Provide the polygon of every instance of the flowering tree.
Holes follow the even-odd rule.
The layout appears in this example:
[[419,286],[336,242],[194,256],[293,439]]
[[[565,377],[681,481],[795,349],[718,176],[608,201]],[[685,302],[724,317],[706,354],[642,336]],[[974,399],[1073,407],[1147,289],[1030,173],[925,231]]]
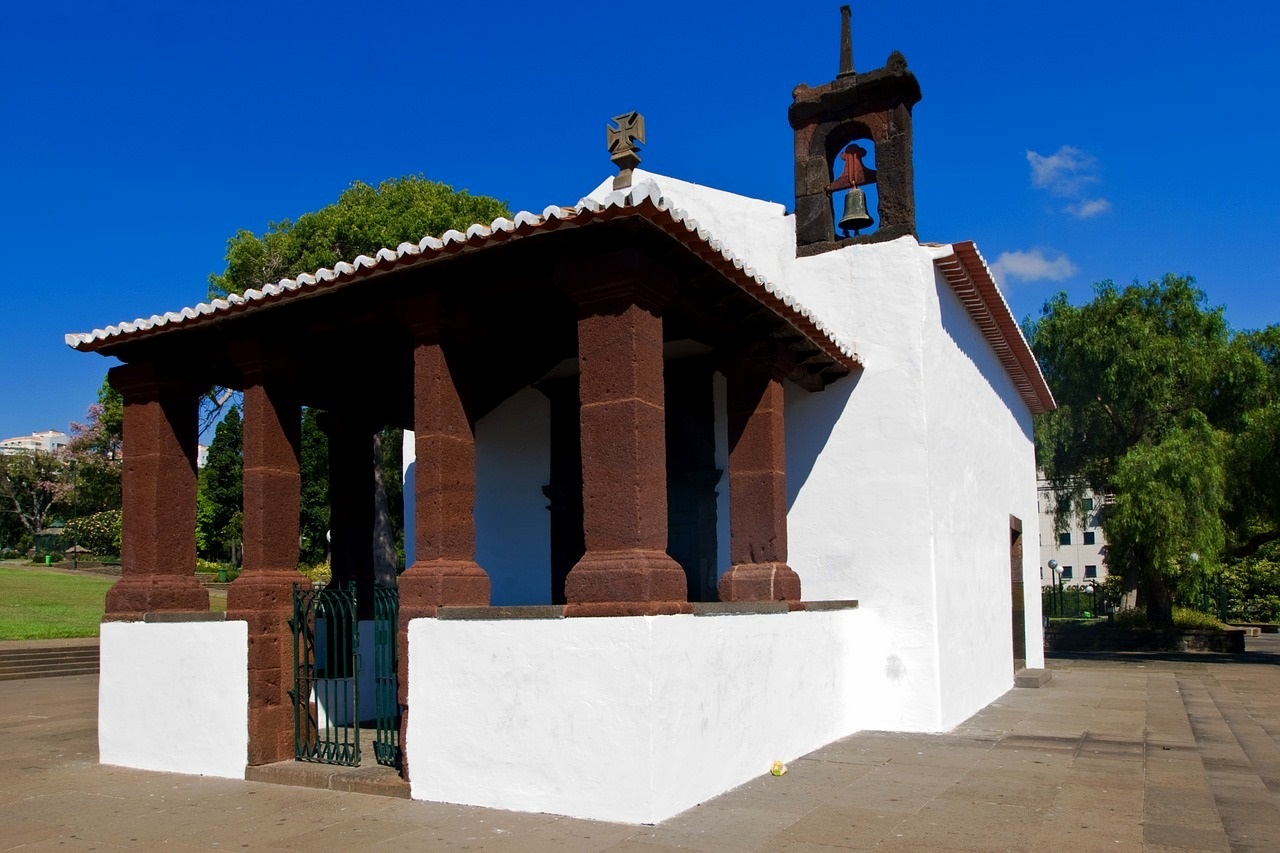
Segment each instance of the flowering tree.
[[123,398],[104,380],[95,403],[89,406],[85,421],[71,423],[71,438],[65,451],[73,491],[64,502],[64,515],[78,517],[121,508],[121,472],[123,429]]
[[43,451],[24,451],[0,455],[0,497],[4,511],[15,513],[23,528],[33,536],[48,525],[54,504],[72,490],[67,461],[56,454]]

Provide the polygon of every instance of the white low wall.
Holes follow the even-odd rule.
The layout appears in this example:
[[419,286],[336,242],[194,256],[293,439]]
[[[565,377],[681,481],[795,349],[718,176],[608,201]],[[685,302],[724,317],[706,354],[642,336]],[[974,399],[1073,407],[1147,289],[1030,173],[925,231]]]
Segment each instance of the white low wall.
[[632,823],[656,823],[768,771],[773,760],[788,761],[857,730],[864,715],[881,715],[873,706],[889,700],[881,681],[858,664],[868,622],[855,610],[774,614],[525,620],[412,620],[409,626],[409,726],[406,745],[414,798]]
[[109,622],[100,626],[99,753],[101,763],[151,770],[243,779],[248,755],[248,638],[246,621],[179,623]]

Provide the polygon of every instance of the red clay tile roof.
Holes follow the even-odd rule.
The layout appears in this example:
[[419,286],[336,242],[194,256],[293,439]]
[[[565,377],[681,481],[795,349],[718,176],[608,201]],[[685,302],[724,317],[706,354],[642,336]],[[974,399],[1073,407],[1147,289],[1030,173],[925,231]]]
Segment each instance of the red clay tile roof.
[[357,259],[263,287],[173,312],[65,336],[66,344],[79,351],[99,351],[138,337],[204,324],[250,311],[261,306],[315,295],[391,271],[426,265],[440,258],[483,250],[490,245],[525,239],[550,230],[582,227],[627,216],[643,218],[679,242],[805,336],[829,358],[851,372],[862,368],[861,360],[851,344],[839,340],[818,318],[749,266],[681,210],[672,208],[653,183],[643,182],[628,192],[614,192],[600,203],[587,198],[571,209],[551,205],[539,215],[521,211],[511,219],[500,218],[488,225],[474,224],[464,233],[452,230],[437,238],[427,235],[417,244],[405,242],[395,249],[383,248],[372,257],[361,255]]
[[1056,408],[1056,403],[1036,359],[995,282],[985,261],[972,241],[952,243],[953,254],[935,260],[935,266],[942,273],[998,356],[1034,416]]

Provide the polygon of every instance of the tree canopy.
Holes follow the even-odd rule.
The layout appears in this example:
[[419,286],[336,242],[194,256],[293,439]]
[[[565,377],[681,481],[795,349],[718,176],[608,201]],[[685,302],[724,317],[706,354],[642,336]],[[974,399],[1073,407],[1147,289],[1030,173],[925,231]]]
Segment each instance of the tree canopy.
[[358,181],[342,193],[337,201],[317,211],[270,224],[262,236],[242,229],[228,240],[225,272],[209,276],[209,296],[216,298],[326,267],[405,242],[417,242],[425,235],[439,235],[450,229],[462,230],[477,222],[487,223],[510,212],[505,203],[492,198],[453,190],[450,186],[416,175],[383,181],[376,188]]
[[1171,616],[1173,591],[1181,579],[1255,537],[1280,529],[1280,498],[1270,505],[1258,499],[1265,491],[1275,498],[1275,478],[1267,479],[1267,463],[1274,465],[1280,397],[1275,358],[1280,340],[1275,327],[1259,333],[1232,334],[1220,308],[1211,307],[1191,277],[1167,275],[1160,281],[1120,288],[1108,281],[1097,284],[1091,302],[1073,307],[1062,292],[1046,303],[1040,318],[1027,324],[1027,334],[1059,405],[1036,422],[1037,460],[1057,499],[1060,519],[1082,511],[1087,490],[1107,497],[1100,516],[1108,543],[1107,568],[1136,589],[1152,623],[1167,624]]
[[240,521],[242,517],[243,492],[242,423],[238,408],[232,406],[217,426],[214,439],[209,448],[206,465],[200,472],[197,499],[197,548],[205,555],[222,558],[227,557],[234,561],[240,538]]

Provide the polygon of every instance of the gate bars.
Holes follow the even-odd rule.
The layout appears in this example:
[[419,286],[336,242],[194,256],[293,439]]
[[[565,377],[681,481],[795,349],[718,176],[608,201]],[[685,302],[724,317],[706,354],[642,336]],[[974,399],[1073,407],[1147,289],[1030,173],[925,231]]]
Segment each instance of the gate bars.
[[[315,590],[295,583],[293,590],[293,616],[289,623],[293,636],[294,664],[294,685],[291,694],[294,706],[295,752],[296,760],[356,767],[361,761],[360,725],[363,717],[360,700],[361,661],[355,584],[350,583]],[[400,761],[398,717],[395,682],[395,639],[398,614],[398,591],[394,588],[375,587],[373,630],[375,753],[377,763],[398,768]]]

